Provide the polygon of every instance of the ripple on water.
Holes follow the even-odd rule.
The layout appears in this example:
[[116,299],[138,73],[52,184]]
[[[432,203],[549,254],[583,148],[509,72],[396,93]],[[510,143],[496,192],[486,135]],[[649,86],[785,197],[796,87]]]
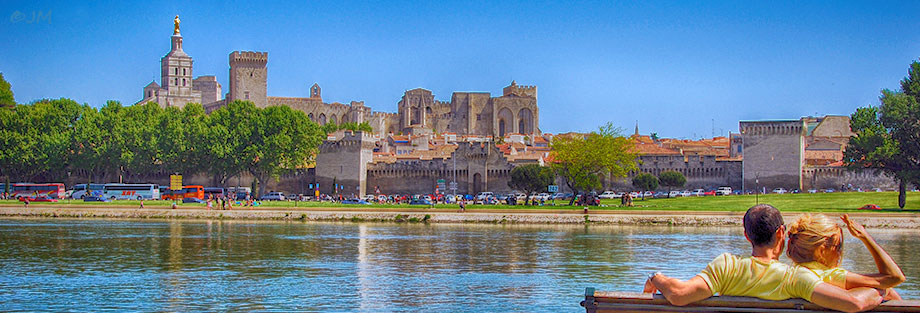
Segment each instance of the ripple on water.
[[[745,255],[750,250],[739,227],[596,226],[522,225],[452,225],[320,223],[279,223],[220,221],[47,220],[0,220],[0,299],[0,311],[343,311],[416,311],[423,310],[466,311],[578,311],[584,288],[590,286],[606,290],[638,291],[648,272],[661,271],[678,278],[691,278],[719,253],[728,252]],[[920,262],[914,257],[920,231],[872,231],[902,267],[909,280],[898,288],[905,297],[920,298]],[[843,265],[859,272],[875,270],[871,257],[859,242],[848,238]]]

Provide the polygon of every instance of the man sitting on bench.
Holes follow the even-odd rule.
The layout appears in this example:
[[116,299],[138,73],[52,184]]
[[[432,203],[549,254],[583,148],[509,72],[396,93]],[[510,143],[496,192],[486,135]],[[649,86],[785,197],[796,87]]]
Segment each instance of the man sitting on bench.
[[782,216],[776,208],[767,204],[759,204],[749,209],[745,214],[743,220],[745,237],[752,245],[751,257],[741,257],[725,253],[715,258],[701,273],[686,281],[668,277],[660,273],[651,274],[645,284],[644,292],[651,293],[658,291],[673,305],[682,306],[708,298],[714,295],[755,297],[767,300],[784,300],[792,298],[800,298],[826,308],[849,312],[855,312],[873,309],[881,303],[882,296],[877,290],[870,288],[860,288],[845,290],[824,282],[813,271],[800,266],[790,266],[777,261],[784,249],[786,232]]

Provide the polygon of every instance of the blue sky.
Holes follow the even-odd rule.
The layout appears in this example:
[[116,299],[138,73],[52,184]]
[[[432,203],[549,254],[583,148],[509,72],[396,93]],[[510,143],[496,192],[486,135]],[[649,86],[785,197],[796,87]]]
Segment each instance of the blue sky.
[[253,2],[168,1],[164,2],[4,1],[0,5],[0,30],[4,43],[0,51],[0,71],[11,84],[18,102],[65,96],[97,107],[112,99],[129,105],[140,99],[143,85],[159,78],[159,59],[169,51],[173,15],[180,14],[185,51],[193,57],[195,75],[216,75],[227,92],[228,53],[235,50],[269,51],[268,95],[273,96],[307,96],[309,86],[319,82],[326,102],[360,100],[377,111],[394,112],[403,91],[419,87],[434,91],[436,99],[449,101],[452,91],[487,91],[497,96],[511,80],[539,87],[540,125],[543,132],[589,131],[609,121],[631,132],[637,120],[642,134],[655,132],[664,137],[697,138],[737,131],[739,119],[792,119],[807,115],[848,114],[858,107],[877,103],[880,89],[897,88],[911,61],[920,58],[920,1],[893,2],[818,1],[799,3],[734,1],[616,2],[524,2],[450,1],[398,2],[299,1],[289,3]]

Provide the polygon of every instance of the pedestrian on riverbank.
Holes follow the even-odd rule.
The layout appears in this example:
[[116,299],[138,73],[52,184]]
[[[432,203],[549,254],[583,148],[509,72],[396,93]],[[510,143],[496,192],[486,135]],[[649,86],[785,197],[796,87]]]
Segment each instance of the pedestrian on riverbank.
[[206,202],[206,206],[207,210],[211,210],[212,208],[212,198],[214,197],[209,197],[207,201]]
[[142,198],[140,201],[139,209],[144,209],[144,202]]
[[464,212],[465,210],[466,204],[465,206],[465,202],[466,201],[462,200],[460,201],[459,202],[460,212]]
[[30,203],[29,197],[25,197],[23,198],[24,202],[24,207],[27,208]]

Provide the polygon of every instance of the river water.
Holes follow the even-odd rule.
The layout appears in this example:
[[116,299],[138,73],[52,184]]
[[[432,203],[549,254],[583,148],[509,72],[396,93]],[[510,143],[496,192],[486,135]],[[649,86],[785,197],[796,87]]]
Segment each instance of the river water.
[[[514,311],[579,312],[585,286],[600,290],[639,291],[648,273],[658,271],[683,279],[690,278],[721,252],[750,254],[740,227],[711,227],[535,225],[314,223],[290,222],[38,219],[1,219],[0,224],[0,311],[410,311],[429,310],[452,311]],[[901,266],[909,280],[897,288],[905,298],[920,299],[920,262],[916,256],[920,232],[911,230],[869,230]],[[859,241],[848,236],[843,266],[861,273],[875,271],[874,262]]]

